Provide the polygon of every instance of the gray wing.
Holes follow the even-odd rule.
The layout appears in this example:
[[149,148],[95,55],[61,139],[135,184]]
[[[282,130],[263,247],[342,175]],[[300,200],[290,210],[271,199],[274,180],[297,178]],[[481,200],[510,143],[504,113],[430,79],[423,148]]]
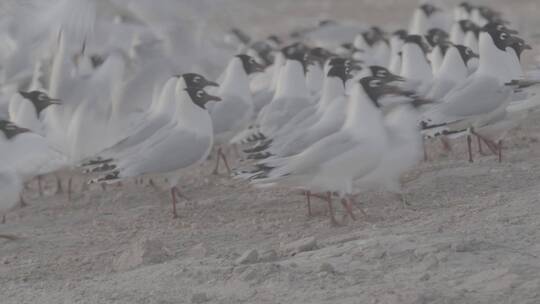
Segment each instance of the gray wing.
[[444,103],[434,107],[425,113],[424,117],[429,123],[434,124],[447,123],[469,118],[473,116],[485,114],[489,113],[495,110],[505,103],[508,98],[511,91],[500,85],[497,79],[489,77],[476,77],[466,85],[452,90],[447,96]]
[[340,132],[329,136],[319,141],[301,153],[287,159],[287,161],[283,167],[279,168],[272,172],[271,177],[275,177],[287,175],[297,175],[310,174],[316,172],[322,164],[352,149],[359,144],[358,142],[353,140],[347,132]]
[[130,160],[128,164],[120,168],[123,176],[135,176],[143,174],[172,172],[195,164],[207,157],[213,139],[209,136],[198,134],[190,130],[180,130],[169,136],[164,138],[160,141],[148,146]]
[[[113,156],[137,145],[149,139],[153,135],[164,128],[170,123],[170,119],[167,116],[161,115],[147,121],[138,131],[120,141],[113,146],[100,153],[102,155],[108,156],[112,155]],[[170,127],[174,126],[172,123]]]
[[[210,114],[212,119],[214,131],[215,134],[218,134],[229,131],[234,130],[239,127],[243,127],[241,125],[246,117],[247,112],[251,112],[252,108],[247,102],[243,101],[240,97],[236,96],[226,96],[227,100],[225,100],[220,103],[215,104]],[[251,113],[248,114],[251,116]]]

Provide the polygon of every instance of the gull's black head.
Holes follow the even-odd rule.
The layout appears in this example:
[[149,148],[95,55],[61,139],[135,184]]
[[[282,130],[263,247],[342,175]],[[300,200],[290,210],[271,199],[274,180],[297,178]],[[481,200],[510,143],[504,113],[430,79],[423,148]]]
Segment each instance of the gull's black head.
[[479,58],[479,55],[475,53],[472,49],[466,46],[462,45],[455,45],[456,49],[458,50],[463,61],[466,64],[466,66],[470,59],[475,58]]
[[353,43],[345,42],[347,43],[343,43],[339,46],[342,48],[350,52],[352,52],[356,51],[356,48]]
[[264,66],[260,64],[252,57],[248,55],[242,54],[235,56],[240,59],[243,65],[245,71],[247,75],[250,75],[254,73],[260,72],[264,72]]
[[435,13],[439,11],[441,11],[441,9],[431,4],[425,3],[427,4],[424,4],[419,7],[424,13],[428,18],[434,14]]
[[381,28],[376,26],[372,26],[374,27],[371,27],[371,30],[375,35],[379,42],[380,41],[386,41],[386,35],[387,35],[385,31]]
[[319,27],[323,27],[331,25],[333,25],[337,24],[337,22],[333,20],[329,19],[325,19],[327,20],[321,20],[319,23]]
[[426,39],[432,48],[449,40],[449,34],[445,31],[441,29],[437,28],[433,28],[428,31],[428,32],[426,36]]
[[342,66],[350,64],[350,60],[346,58],[340,57],[332,57],[334,58],[330,58],[328,64],[330,66]]
[[393,86],[388,86],[387,81],[371,76],[363,78],[359,81],[367,95],[372,101],[376,107],[380,107],[379,99],[384,95],[395,94],[398,92],[398,88]]
[[250,46],[250,49],[253,50],[264,63],[267,66],[273,64],[274,60],[274,47],[267,41],[257,41]]
[[422,36],[418,35],[410,35],[406,37],[405,42],[406,43],[410,43],[418,45],[420,48],[424,53],[425,54],[429,52],[430,51],[430,47],[425,42]]
[[286,46],[280,50],[286,58],[290,58],[292,56],[298,56],[300,53],[302,56],[309,51],[308,47],[302,43],[299,42]]
[[216,96],[210,95],[205,91],[203,89],[195,88],[186,88],[185,91],[187,91],[193,103],[203,109],[206,109],[206,103],[210,102],[211,101],[217,101],[215,102],[221,101],[221,98],[220,98]]
[[52,105],[59,105],[61,100],[57,99],[51,98],[45,93],[40,91],[34,90],[36,91],[25,92],[23,91],[19,91],[19,94],[24,98],[32,102],[36,110],[36,113],[38,117],[39,118],[42,111],[44,110],[48,107]]
[[376,43],[385,39],[384,37],[385,33],[380,28],[376,27],[371,27],[370,29],[361,33],[361,34],[365,41],[369,46],[372,46],[376,44]]
[[485,6],[478,6],[477,8],[481,16],[486,19],[489,23],[494,23],[507,24],[510,22],[508,22],[502,17],[502,13],[501,13],[490,8]]
[[526,50],[532,50],[532,47],[528,44],[522,39],[518,37],[515,37],[513,38],[517,40],[509,47],[512,47],[515,51],[519,59],[521,59],[521,57],[522,53]]
[[481,29],[475,24],[475,23],[469,20],[461,20],[458,22],[463,33],[467,33],[471,31],[473,31],[477,37]]
[[405,80],[403,77],[396,75],[392,73],[386,68],[381,66],[374,65],[369,67],[370,70],[373,78],[379,79],[383,81],[384,82],[403,81]]
[[507,47],[511,47],[515,43],[520,39],[511,35],[518,33],[516,31],[508,29],[503,25],[499,23],[488,23],[482,30],[490,35],[494,43],[499,50],[505,51]]
[[459,4],[459,8],[460,7],[464,9],[469,13],[473,10],[474,7],[468,2],[464,1]]
[[343,66],[350,69],[355,71],[362,70],[363,68],[363,61],[349,59],[341,57],[333,57],[329,59],[328,64],[330,67],[339,66]]
[[207,79],[203,76],[199,74],[193,73],[187,73],[182,75],[181,76],[185,83],[187,88],[203,89],[208,86],[213,86],[215,87],[220,86],[215,82],[213,82]]
[[101,56],[97,54],[95,54],[90,56],[90,60],[93,68],[95,69],[101,66],[105,61],[105,59]]
[[352,76],[348,67],[342,66],[334,66],[329,69],[329,70],[327,74],[328,77],[336,77],[342,80],[342,81],[345,86],[346,81],[352,78]]
[[325,61],[336,55],[331,52],[323,48],[318,47],[313,49],[312,49],[305,55],[305,59],[308,64],[318,64],[323,67]]
[[281,39],[277,36],[275,35],[272,35],[268,36],[267,40],[276,45],[277,46],[281,45],[283,43]]
[[30,132],[30,130],[23,128],[21,128],[17,126],[11,122],[6,120],[0,120],[0,130],[3,134],[4,132],[5,137],[9,140],[16,137],[17,135]]
[[293,45],[283,48],[282,51],[283,54],[286,59],[299,62],[302,66],[304,70],[304,72],[307,72],[306,54],[310,50],[302,44],[293,44]]
[[251,38],[245,32],[240,29],[236,28],[232,28],[230,32],[242,43],[246,45],[251,41]]
[[393,36],[397,36],[398,37],[402,40],[405,40],[408,35],[408,34],[407,30],[402,29],[395,31],[393,34]]

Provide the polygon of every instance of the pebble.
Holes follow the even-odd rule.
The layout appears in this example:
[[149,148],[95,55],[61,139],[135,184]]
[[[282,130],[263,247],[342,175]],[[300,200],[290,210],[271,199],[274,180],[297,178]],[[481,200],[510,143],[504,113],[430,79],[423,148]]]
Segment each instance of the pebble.
[[248,264],[256,263],[259,259],[258,251],[254,249],[252,249],[243,253],[240,257],[235,260],[235,264],[237,265]]
[[332,264],[325,262],[326,263],[322,263],[319,268],[319,271],[322,272],[333,274],[336,272],[334,266]]
[[162,241],[157,239],[144,238],[135,242],[114,261],[114,270],[121,271],[135,268],[142,265],[158,264],[166,261],[172,256],[168,250],[165,247]]
[[205,245],[201,243],[197,245],[196,245],[189,250],[189,255],[196,258],[203,258],[208,256],[208,249],[204,246]]
[[281,249],[283,253],[294,255],[302,252],[311,251],[317,249],[317,241],[315,237],[309,237],[304,239],[303,239],[290,243],[286,244],[282,244]]
[[204,293],[197,293],[193,294],[192,299],[191,297],[191,302],[197,304],[204,303],[209,301],[209,299],[206,293],[202,292]]
[[269,262],[275,261],[278,259],[278,255],[276,251],[272,249],[261,254],[260,260],[262,261]]

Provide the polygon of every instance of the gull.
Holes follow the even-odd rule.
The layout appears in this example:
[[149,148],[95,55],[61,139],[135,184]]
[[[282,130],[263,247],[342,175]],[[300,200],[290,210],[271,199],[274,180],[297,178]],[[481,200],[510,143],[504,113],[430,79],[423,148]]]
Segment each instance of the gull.
[[175,114],[176,123],[172,128],[145,142],[125,157],[113,161],[109,167],[111,172],[105,176],[90,181],[90,183],[113,183],[125,178],[134,177],[150,174],[161,174],[167,178],[172,199],[173,215],[177,219],[176,205],[177,201],[176,195],[180,192],[177,187],[180,176],[179,172],[183,169],[202,163],[209,156],[213,143],[213,131],[211,118],[205,107],[208,102],[222,100],[218,97],[207,94],[204,90],[195,88],[187,88],[175,91],[178,104]]
[[222,150],[222,145],[226,144],[239,132],[247,128],[250,123],[253,116],[254,107],[252,99],[252,95],[249,85],[249,75],[264,71],[263,66],[256,62],[254,58],[245,54],[241,54],[234,57],[229,63],[225,71],[225,75],[217,93],[222,100],[220,103],[213,104],[209,109],[210,115],[212,119],[214,132],[214,141],[217,146],[216,159],[216,164],[213,173],[218,175],[219,163],[221,157],[230,174],[230,169],[225,155]]
[[405,38],[405,43],[402,49],[402,68],[399,75],[405,78],[416,86],[415,90],[421,95],[427,91],[431,85],[433,80],[433,70],[426,56],[426,55],[429,50],[429,46],[424,41],[423,37],[419,35],[410,35]]
[[[308,146],[312,144],[317,140],[338,130],[341,126],[345,117],[345,91],[347,81],[352,78],[347,66],[332,66],[328,72],[324,82],[322,96],[317,105],[304,110],[305,114],[301,112],[297,117],[299,118],[296,124],[290,120],[284,128],[284,132],[281,132],[262,144],[264,151],[260,148],[244,151],[254,155],[248,155],[248,159],[255,158],[253,159],[265,158],[273,155],[277,155],[281,157],[293,155],[300,152]],[[332,127],[328,125],[331,122]],[[308,132],[312,130],[313,128],[314,132]]]
[[[507,64],[509,56],[507,49],[519,40],[512,36],[509,31],[500,24],[490,23],[484,27],[483,31],[480,35],[480,60],[478,70],[449,92],[445,97],[443,102],[425,112],[422,119],[422,125],[424,129],[428,129],[442,127],[445,133],[459,132],[469,129],[473,130],[491,121],[502,113],[508,105],[513,92],[513,87],[506,85],[510,81]],[[471,138],[469,134],[467,138],[469,150],[469,161],[472,161]],[[428,130],[424,132],[432,132]]]
[[292,54],[286,54],[290,48],[284,48],[284,54],[287,58],[285,64],[281,69],[280,76],[278,80],[276,91],[272,101],[266,107],[262,109],[258,119],[261,133],[270,136],[280,128],[285,123],[305,107],[314,103],[308,91],[305,78],[304,54],[293,49]]
[[92,166],[98,164],[107,164],[115,158],[121,158],[137,150],[140,145],[144,145],[148,140],[155,136],[167,131],[176,125],[178,101],[177,92],[186,88],[201,89],[211,86],[218,86],[218,84],[207,79],[202,75],[195,73],[188,73],[172,77],[166,82],[158,99],[155,100],[148,112],[134,122],[132,126],[132,133],[117,143],[98,154],[98,156],[83,162],[83,166]]
[[430,29],[425,37],[427,41],[431,47],[431,51],[428,56],[430,62],[433,70],[433,74],[436,74],[441,65],[445,55],[448,48],[448,33],[440,29],[434,28]]
[[333,212],[331,195],[335,192],[342,198],[342,204],[354,220],[350,199],[345,198],[352,194],[353,189],[352,184],[353,180],[366,176],[376,168],[382,159],[382,152],[386,150],[388,143],[388,137],[383,121],[383,115],[378,106],[390,104],[396,101],[395,97],[384,98],[388,95],[401,91],[396,87],[386,86],[384,81],[373,77],[365,77],[354,85],[348,100],[345,120],[341,128],[317,141],[298,154],[290,156],[266,160],[258,164],[259,173],[251,176],[252,183],[268,186],[278,185],[308,190],[308,210],[310,210],[309,192],[325,192],[332,223],[337,224]]
[[424,3],[418,7],[415,11],[410,24],[408,32],[412,35],[423,35],[427,34],[428,30],[434,28],[438,28],[444,30],[448,30],[449,20],[448,16],[446,12],[440,8],[429,3]]
[[18,95],[14,96],[10,103],[10,117],[11,121],[20,126],[29,129],[33,132],[38,133],[42,135],[46,134],[45,125],[46,117],[48,110],[48,108],[53,105],[59,105],[61,104],[59,99],[49,97],[46,93],[38,90],[27,92],[19,91]]
[[402,56],[402,48],[405,42],[405,40],[408,35],[407,31],[403,29],[394,32],[390,40],[390,59],[388,68],[390,72],[394,74],[398,74],[401,72]]
[[448,45],[448,49],[439,70],[435,75],[432,86],[426,96],[428,99],[437,100],[442,100],[447,93],[469,76],[469,70],[468,65],[470,61],[479,57],[472,49],[462,45]]

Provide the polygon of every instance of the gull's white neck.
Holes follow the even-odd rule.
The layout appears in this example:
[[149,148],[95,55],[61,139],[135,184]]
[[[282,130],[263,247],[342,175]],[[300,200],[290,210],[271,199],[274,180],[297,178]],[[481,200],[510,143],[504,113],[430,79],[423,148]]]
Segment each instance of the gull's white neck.
[[176,90],[177,105],[176,116],[178,126],[184,129],[190,129],[198,133],[205,134],[213,134],[213,131],[211,118],[207,110],[203,109],[194,103],[188,93],[184,90]]
[[498,78],[501,84],[505,83],[511,80],[511,74],[506,63],[508,62],[509,58],[507,53],[496,46],[492,38],[488,33],[483,32],[480,34],[479,45],[479,53],[480,57],[478,71],[475,73]]
[[403,47],[403,52],[402,69],[401,76],[410,79],[414,80],[418,80],[422,82],[428,82],[432,80],[433,76],[431,67],[424,53],[419,46],[413,43],[406,43]]
[[223,81],[220,86],[219,91],[219,96],[224,96],[229,95],[241,97],[244,101],[251,101],[252,97],[249,85],[250,85],[249,79],[246,73],[242,62],[240,58],[234,57],[229,63],[226,69],[225,74]]
[[309,96],[308,90],[306,84],[303,67],[299,61],[293,60],[287,60],[284,66],[282,67],[274,100],[282,98],[308,98]]
[[346,121],[343,127],[345,129],[352,129],[355,134],[363,134],[368,133],[371,131],[366,129],[364,126],[376,126],[380,124],[382,120],[382,116],[381,113],[371,100],[364,90],[361,84],[358,83],[353,86],[351,94],[349,98]]
[[323,85],[324,80],[324,76],[322,68],[317,63],[312,65],[308,66],[308,71],[306,75],[306,80],[307,86],[311,94],[316,94],[320,92],[321,88]]
[[169,79],[164,86],[158,98],[154,109],[155,113],[160,113],[166,114],[173,113],[176,108],[176,98],[175,94],[176,90],[182,90],[186,87],[183,78],[179,79],[175,77]]
[[336,77],[330,77],[326,76],[324,81],[322,95],[318,107],[318,112],[320,113],[324,112],[331,103],[337,98],[345,94],[345,87],[343,82],[340,78]]
[[450,47],[447,52],[440,68],[437,75],[437,78],[444,78],[449,79],[455,82],[460,82],[465,79],[468,75],[468,69],[462,59],[458,49],[454,47]]

